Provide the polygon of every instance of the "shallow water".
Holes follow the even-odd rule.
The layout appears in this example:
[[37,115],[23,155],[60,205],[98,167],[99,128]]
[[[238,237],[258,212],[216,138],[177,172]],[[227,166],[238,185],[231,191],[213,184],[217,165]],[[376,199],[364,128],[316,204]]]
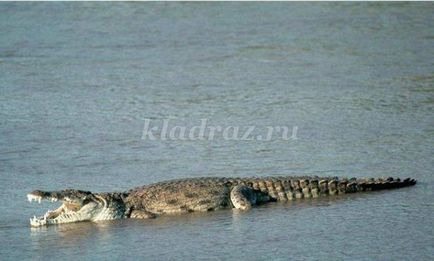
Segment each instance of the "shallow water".
[[[434,260],[433,148],[434,134],[433,114],[434,100],[434,4],[344,3],[242,3],[0,3],[0,195],[3,201],[0,207],[0,255],[2,260],[46,259],[167,259],[340,260]],[[128,220],[98,223],[80,223],[34,229],[29,228],[28,218],[54,207],[49,204],[36,205],[26,202],[26,193],[35,189],[79,188],[94,191],[121,191],[140,185],[173,178],[208,176],[248,176],[253,175],[399,176],[416,178],[419,182],[415,187],[376,193],[263,206],[244,213],[229,210],[142,221]],[[213,125],[230,126],[298,126],[297,139],[262,141],[226,141],[220,137],[210,141],[141,140],[145,119],[151,119],[157,123],[169,118],[186,127],[196,126],[203,117]]]

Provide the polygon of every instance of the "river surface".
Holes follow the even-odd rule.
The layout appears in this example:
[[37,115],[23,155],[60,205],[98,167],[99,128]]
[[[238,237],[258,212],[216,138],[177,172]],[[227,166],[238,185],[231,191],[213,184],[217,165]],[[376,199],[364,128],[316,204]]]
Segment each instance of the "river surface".
[[[430,3],[93,3],[0,3],[0,199],[0,260],[187,260],[191,259],[242,260],[434,260],[434,5]],[[419,181],[415,187],[343,197],[270,204],[243,213],[229,210],[145,220],[125,220],[95,223],[87,222],[30,229],[29,218],[56,207],[52,203],[32,204],[26,201],[26,193],[35,189],[53,190],[67,188],[77,188],[96,192],[121,191],[144,184],[182,177],[244,176],[303,175],[365,177],[412,177]],[[287,126],[290,130],[297,129],[296,136],[287,140],[275,135],[271,140],[228,140],[220,136],[206,140],[142,139],[145,118],[158,126],[165,119],[190,129],[204,119],[212,126],[255,126],[260,133],[269,126]]]

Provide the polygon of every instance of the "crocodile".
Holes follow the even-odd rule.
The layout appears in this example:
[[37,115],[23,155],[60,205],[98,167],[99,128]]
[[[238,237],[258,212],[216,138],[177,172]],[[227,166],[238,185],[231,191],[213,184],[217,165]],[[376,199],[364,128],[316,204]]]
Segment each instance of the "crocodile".
[[46,191],[36,190],[26,195],[28,200],[41,202],[41,200],[62,201],[61,206],[54,210],[46,212],[43,216],[30,218],[30,223],[32,227],[83,221],[96,221],[122,219],[126,218],[143,219],[154,218],[161,215],[211,211],[226,208],[232,208],[242,210],[247,210],[257,205],[275,201],[286,201],[335,196],[343,194],[399,188],[415,185],[417,180],[407,178],[402,180],[398,178],[351,178],[299,176],[293,177],[267,177],[233,178],[216,177],[190,178],[164,181],[135,188],[125,192],[116,192],[94,193],[82,190],[70,189],[55,191]]

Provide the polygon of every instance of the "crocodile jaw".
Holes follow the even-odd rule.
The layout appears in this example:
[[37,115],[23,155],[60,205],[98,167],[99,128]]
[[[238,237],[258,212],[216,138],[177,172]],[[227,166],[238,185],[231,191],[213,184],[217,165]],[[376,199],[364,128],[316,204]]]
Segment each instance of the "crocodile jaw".
[[[87,202],[77,199],[71,199],[67,197],[63,197],[61,200],[63,201],[62,205],[58,208],[54,210],[48,210],[44,215],[37,217],[30,218],[30,225],[33,227],[38,227],[55,224],[69,223],[90,220],[94,217],[98,216],[100,211],[100,207],[98,203],[93,201]],[[28,201],[31,202],[35,201],[39,203],[43,200],[47,200],[53,202],[59,201],[58,197],[36,195],[30,192],[27,196]]]

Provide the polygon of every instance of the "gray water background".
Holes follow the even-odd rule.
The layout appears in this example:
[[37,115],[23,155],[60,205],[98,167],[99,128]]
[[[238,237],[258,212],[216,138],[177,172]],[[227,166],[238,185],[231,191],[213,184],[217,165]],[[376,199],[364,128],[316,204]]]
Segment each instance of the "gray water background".
[[[0,219],[0,260],[120,260],[136,258],[144,260],[214,259],[289,260],[434,260],[433,142],[434,138],[434,5],[429,3],[78,3],[0,3]],[[29,228],[28,217],[44,213],[52,204],[31,204],[26,201],[26,193],[35,189],[77,188],[94,191],[120,191],[144,184],[174,178],[208,176],[301,175],[372,177],[393,176],[416,178],[419,182],[415,187],[376,193],[263,206],[244,213],[229,210],[142,221],[128,220],[97,223],[82,223],[34,229]],[[168,118],[188,127],[198,125],[201,118],[207,118],[214,126],[298,126],[297,140],[245,141],[184,141],[140,140],[145,117],[158,122]]]

